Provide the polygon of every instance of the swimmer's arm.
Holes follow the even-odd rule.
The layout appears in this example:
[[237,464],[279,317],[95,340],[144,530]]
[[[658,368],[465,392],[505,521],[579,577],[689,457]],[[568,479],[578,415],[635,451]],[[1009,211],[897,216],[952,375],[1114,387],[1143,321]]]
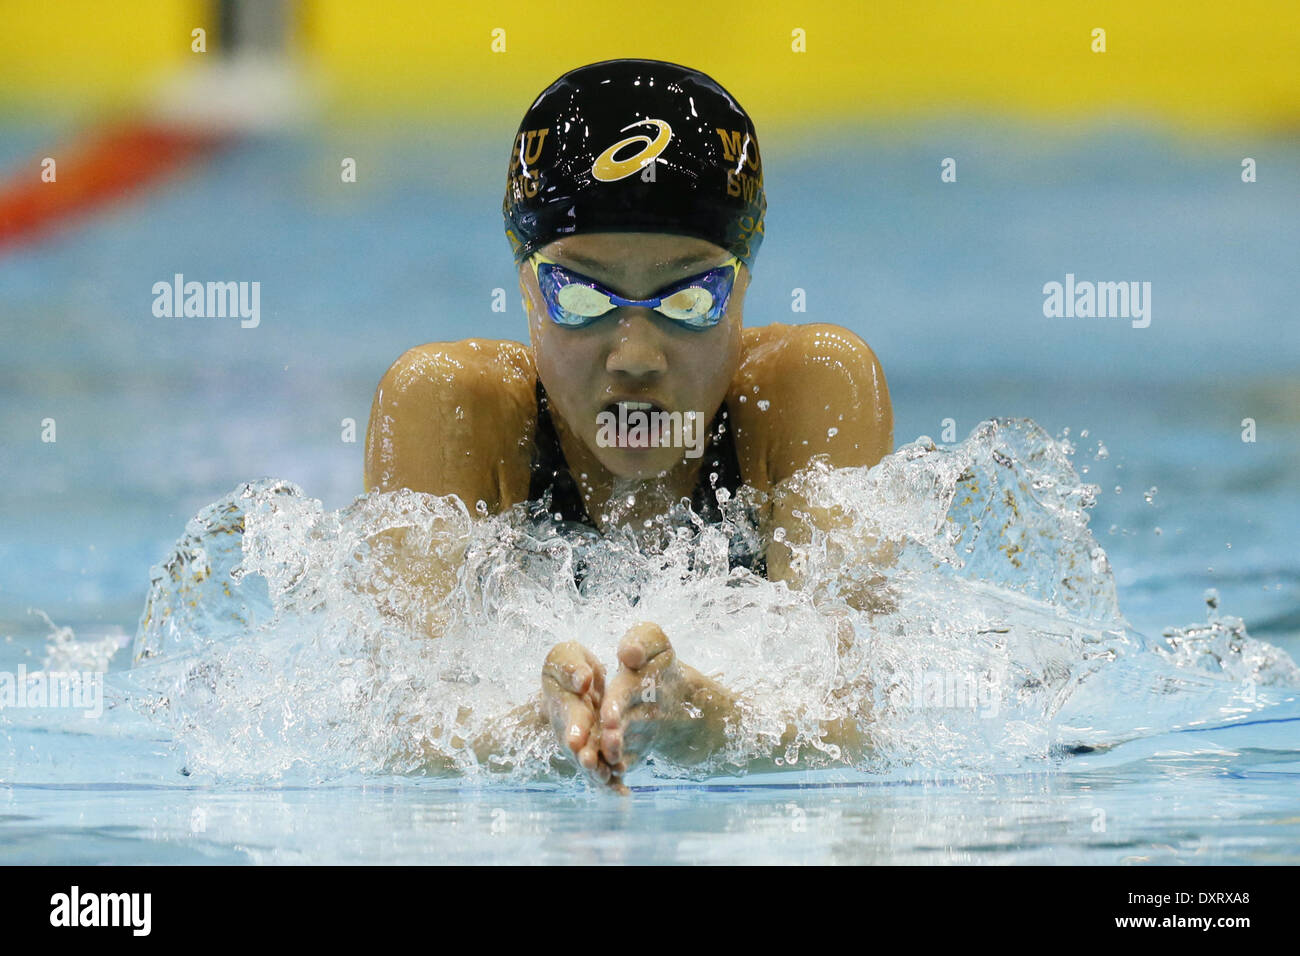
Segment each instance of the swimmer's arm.
[[[527,454],[509,436],[526,426],[531,365],[523,344],[501,341],[470,339],[457,342],[431,343],[408,350],[389,368],[376,389],[367,432],[364,480],[366,492],[389,492],[404,489],[437,496],[456,495],[472,516],[480,500],[494,513],[513,503],[519,484],[527,480]],[[360,583],[359,590],[375,595],[384,611],[405,619],[433,637],[441,634],[444,623],[436,610],[455,585],[465,543],[451,533],[441,542],[436,525],[428,535],[407,527],[391,528],[371,536],[368,542],[382,556],[374,576]]]
[[[531,750],[533,744],[546,745],[551,740],[551,729],[540,695],[535,695],[525,703],[490,721],[487,727],[467,741],[465,737],[452,734],[450,745],[459,752],[469,744],[479,765],[491,771],[505,772],[515,768],[521,754]],[[422,771],[436,775],[458,773],[463,769],[451,756],[426,743],[422,747]],[[561,776],[570,777],[580,773],[575,764],[557,752],[550,761],[551,770]],[[467,708],[461,708],[458,717],[462,723],[473,715]],[[433,729],[431,737],[441,738],[441,730]]]
[[389,368],[376,389],[367,432],[364,480],[366,492],[405,489],[435,495],[457,495],[472,513],[481,500],[496,514],[526,496],[530,452],[523,439],[535,425],[532,361],[524,344],[500,340],[468,339],[463,341],[431,343],[408,350]]
[[[794,327],[799,333],[773,352],[761,374],[764,393],[774,395],[766,414],[773,416],[764,461],[772,492],[764,524],[768,578],[802,590],[805,580],[794,550],[811,542],[813,528],[828,532],[844,525],[844,516],[834,509],[814,507],[800,494],[798,474],[819,458],[833,468],[873,466],[893,450],[893,410],[883,370],[872,349],[854,333],[835,325],[818,324]],[[845,595],[853,607],[874,612],[888,607],[878,590],[884,579],[877,575],[855,594]],[[875,567],[891,566],[896,555],[891,543],[866,539],[860,544]]]
[[[764,528],[769,579],[803,588],[803,574],[791,546],[810,544],[813,528],[831,530],[845,519],[829,509],[815,508],[798,493],[796,475],[820,456],[833,467],[870,467],[893,450],[893,411],[883,370],[873,351],[858,335],[829,323],[761,329],[737,380],[738,423],[762,438],[745,444],[747,449],[756,449],[773,495]],[[684,729],[657,744],[660,753],[681,764],[698,763],[722,751],[748,704],[717,682],[683,665],[690,691]],[[869,747],[860,730],[865,714],[821,723],[822,741],[840,748],[844,760],[858,760]],[[848,602],[870,612],[889,610],[888,595],[875,589],[884,579],[876,577]],[[776,763],[776,756],[797,738],[797,728],[790,723],[769,757],[747,764],[752,771],[790,769]],[[841,649],[853,640],[852,626],[843,605],[826,610],[834,619]],[[876,566],[887,566],[895,556],[888,542],[863,542]],[[765,404],[739,402],[739,395],[765,397]]]
[[[687,699],[691,707],[687,711],[682,732],[669,735],[656,746],[656,751],[676,763],[687,765],[699,763],[723,751],[727,745],[729,735],[740,720],[746,706],[742,698],[726,689],[723,685],[686,665],[682,665],[690,691]],[[860,731],[858,721],[846,719],[821,722],[821,734],[823,742],[840,748],[844,760],[855,761],[866,753],[867,743]],[[776,756],[795,740],[797,731],[793,724],[788,724],[780,741],[769,756],[746,763],[750,773],[794,769],[787,765],[776,763]]]
[[[816,591],[829,591],[856,610],[870,614],[889,613],[896,609],[896,602],[885,575],[875,573],[846,582],[842,580],[808,581],[798,549],[811,543],[814,529],[829,532],[843,526],[845,518],[834,510],[814,507],[796,489],[784,487],[776,490],[767,521],[767,576],[770,581],[785,581],[792,590],[804,590],[810,586]],[[881,541],[868,534],[856,542],[854,558],[859,567],[865,562],[871,570],[893,567],[898,555],[896,543],[887,540]]]

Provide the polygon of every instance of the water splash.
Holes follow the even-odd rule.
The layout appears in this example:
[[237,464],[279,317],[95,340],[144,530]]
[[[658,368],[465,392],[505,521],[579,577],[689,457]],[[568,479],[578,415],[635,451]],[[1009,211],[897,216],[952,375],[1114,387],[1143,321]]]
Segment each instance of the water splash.
[[[918,438],[870,469],[808,468],[788,490],[831,517],[831,529],[789,546],[806,586],[798,590],[728,566],[733,539],[759,534],[752,517],[768,500],[750,488],[721,503],[724,523],[708,527],[682,505],[648,529],[623,529],[606,537],[558,529],[520,506],[501,516],[472,515],[461,501],[404,491],[369,494],[333,513],[286,481],[248,483],[196,515],[169,556],[157,566],[133,650],[134,668],[117,679],[121,701],[170,734],[191,774],[264,780],[369,773],[505,771],[529,779],[554,773],[555,741],[518,711],[538,689],[540,664],[555,642],[578,639],[608,663],[625,629],[639,619],[659,622],[683,660],[722,682],[746,701],[725,750],[703,767],[653,766],[662,775],[741,773],[758,757],[801,768],[849,763],[862,771],[993,769],[1040,764],[1070,750],[1104,748],[1134,736],[1254,712],[1300,681],[1286,653],[1249,637],[1238,620],[1223,618],[1151,641],[1131,629],[1120,613],[1107,559],[1086,525],[1099,488],[1080,481],[1069,460],[1073,446],[1024,419],[984,421],[963,443],[946,448]],[[822,735],[828,721],[856,724],[871,746],[862,754],[842,752]]]

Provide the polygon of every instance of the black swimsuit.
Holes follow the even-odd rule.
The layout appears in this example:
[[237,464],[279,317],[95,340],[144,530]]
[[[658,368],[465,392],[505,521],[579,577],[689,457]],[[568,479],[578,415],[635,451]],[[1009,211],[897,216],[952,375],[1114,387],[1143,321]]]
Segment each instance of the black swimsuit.
[[[536,384],[538,412],[537,427],[531,467],[529,501],[549,503],[548,511],[555,523],[575,523],[591,528],[595,527],[565,459],[549,410],[548,397],[539,379]],[[692,509],[708,523],[720,523],[722,516],[716,498],[716,488],[725,488],[734,496],[743,483],[733,436],[728,424],[729,414],[724,401],[710,425],[704,459],[691,499]],[[760,545],[733,540],[728,559],[731,567],[745,567],[762,576],[766,576],[766,561]]]

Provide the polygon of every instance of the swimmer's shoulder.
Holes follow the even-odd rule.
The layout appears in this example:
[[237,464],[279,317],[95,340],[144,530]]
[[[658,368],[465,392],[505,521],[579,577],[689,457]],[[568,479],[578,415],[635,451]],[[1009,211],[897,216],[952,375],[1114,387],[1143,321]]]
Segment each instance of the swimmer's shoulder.
[[875,353],[861,337],[846,328],[828,323],[793,325],[778,323],[742,330],[742,359],[726,401],[736,427],[737,452],[746,482],[765,491],[807,465],[813,457],[824,454],[835,467],[873,465],[893,450],[893,411],[883,370]]
[[495,512],[527,497],[533,433],[536,425],[535,369],[530,348],[510,340],[466,339],[457,341],[428,343],[408,350],[386,372],[376,390],[367,437],[365,480],[366,490],[406,488],[431,494],[457,494],[471,508],[481,499]]

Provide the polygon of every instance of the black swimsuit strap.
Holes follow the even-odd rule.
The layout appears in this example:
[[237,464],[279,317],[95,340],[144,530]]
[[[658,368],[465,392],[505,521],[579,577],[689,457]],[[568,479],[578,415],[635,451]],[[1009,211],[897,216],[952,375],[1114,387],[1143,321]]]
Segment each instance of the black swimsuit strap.
[[[539,379],[536,383],[538,414],[535,444],[530,478],[529,501],[540,501],[550,491],[550,513],[563,521],[576,522],[595,527],[565,459],[549,409],[548,397]],[[692,496],[692,508],[710,522],[721,520],[721,514],[716,501],[716,488],[725,488],[734,495],[742,484],[739,462],[732,431],[729,426],[729,413],[725,401],[718,410],[710,426],[702,464]]]

